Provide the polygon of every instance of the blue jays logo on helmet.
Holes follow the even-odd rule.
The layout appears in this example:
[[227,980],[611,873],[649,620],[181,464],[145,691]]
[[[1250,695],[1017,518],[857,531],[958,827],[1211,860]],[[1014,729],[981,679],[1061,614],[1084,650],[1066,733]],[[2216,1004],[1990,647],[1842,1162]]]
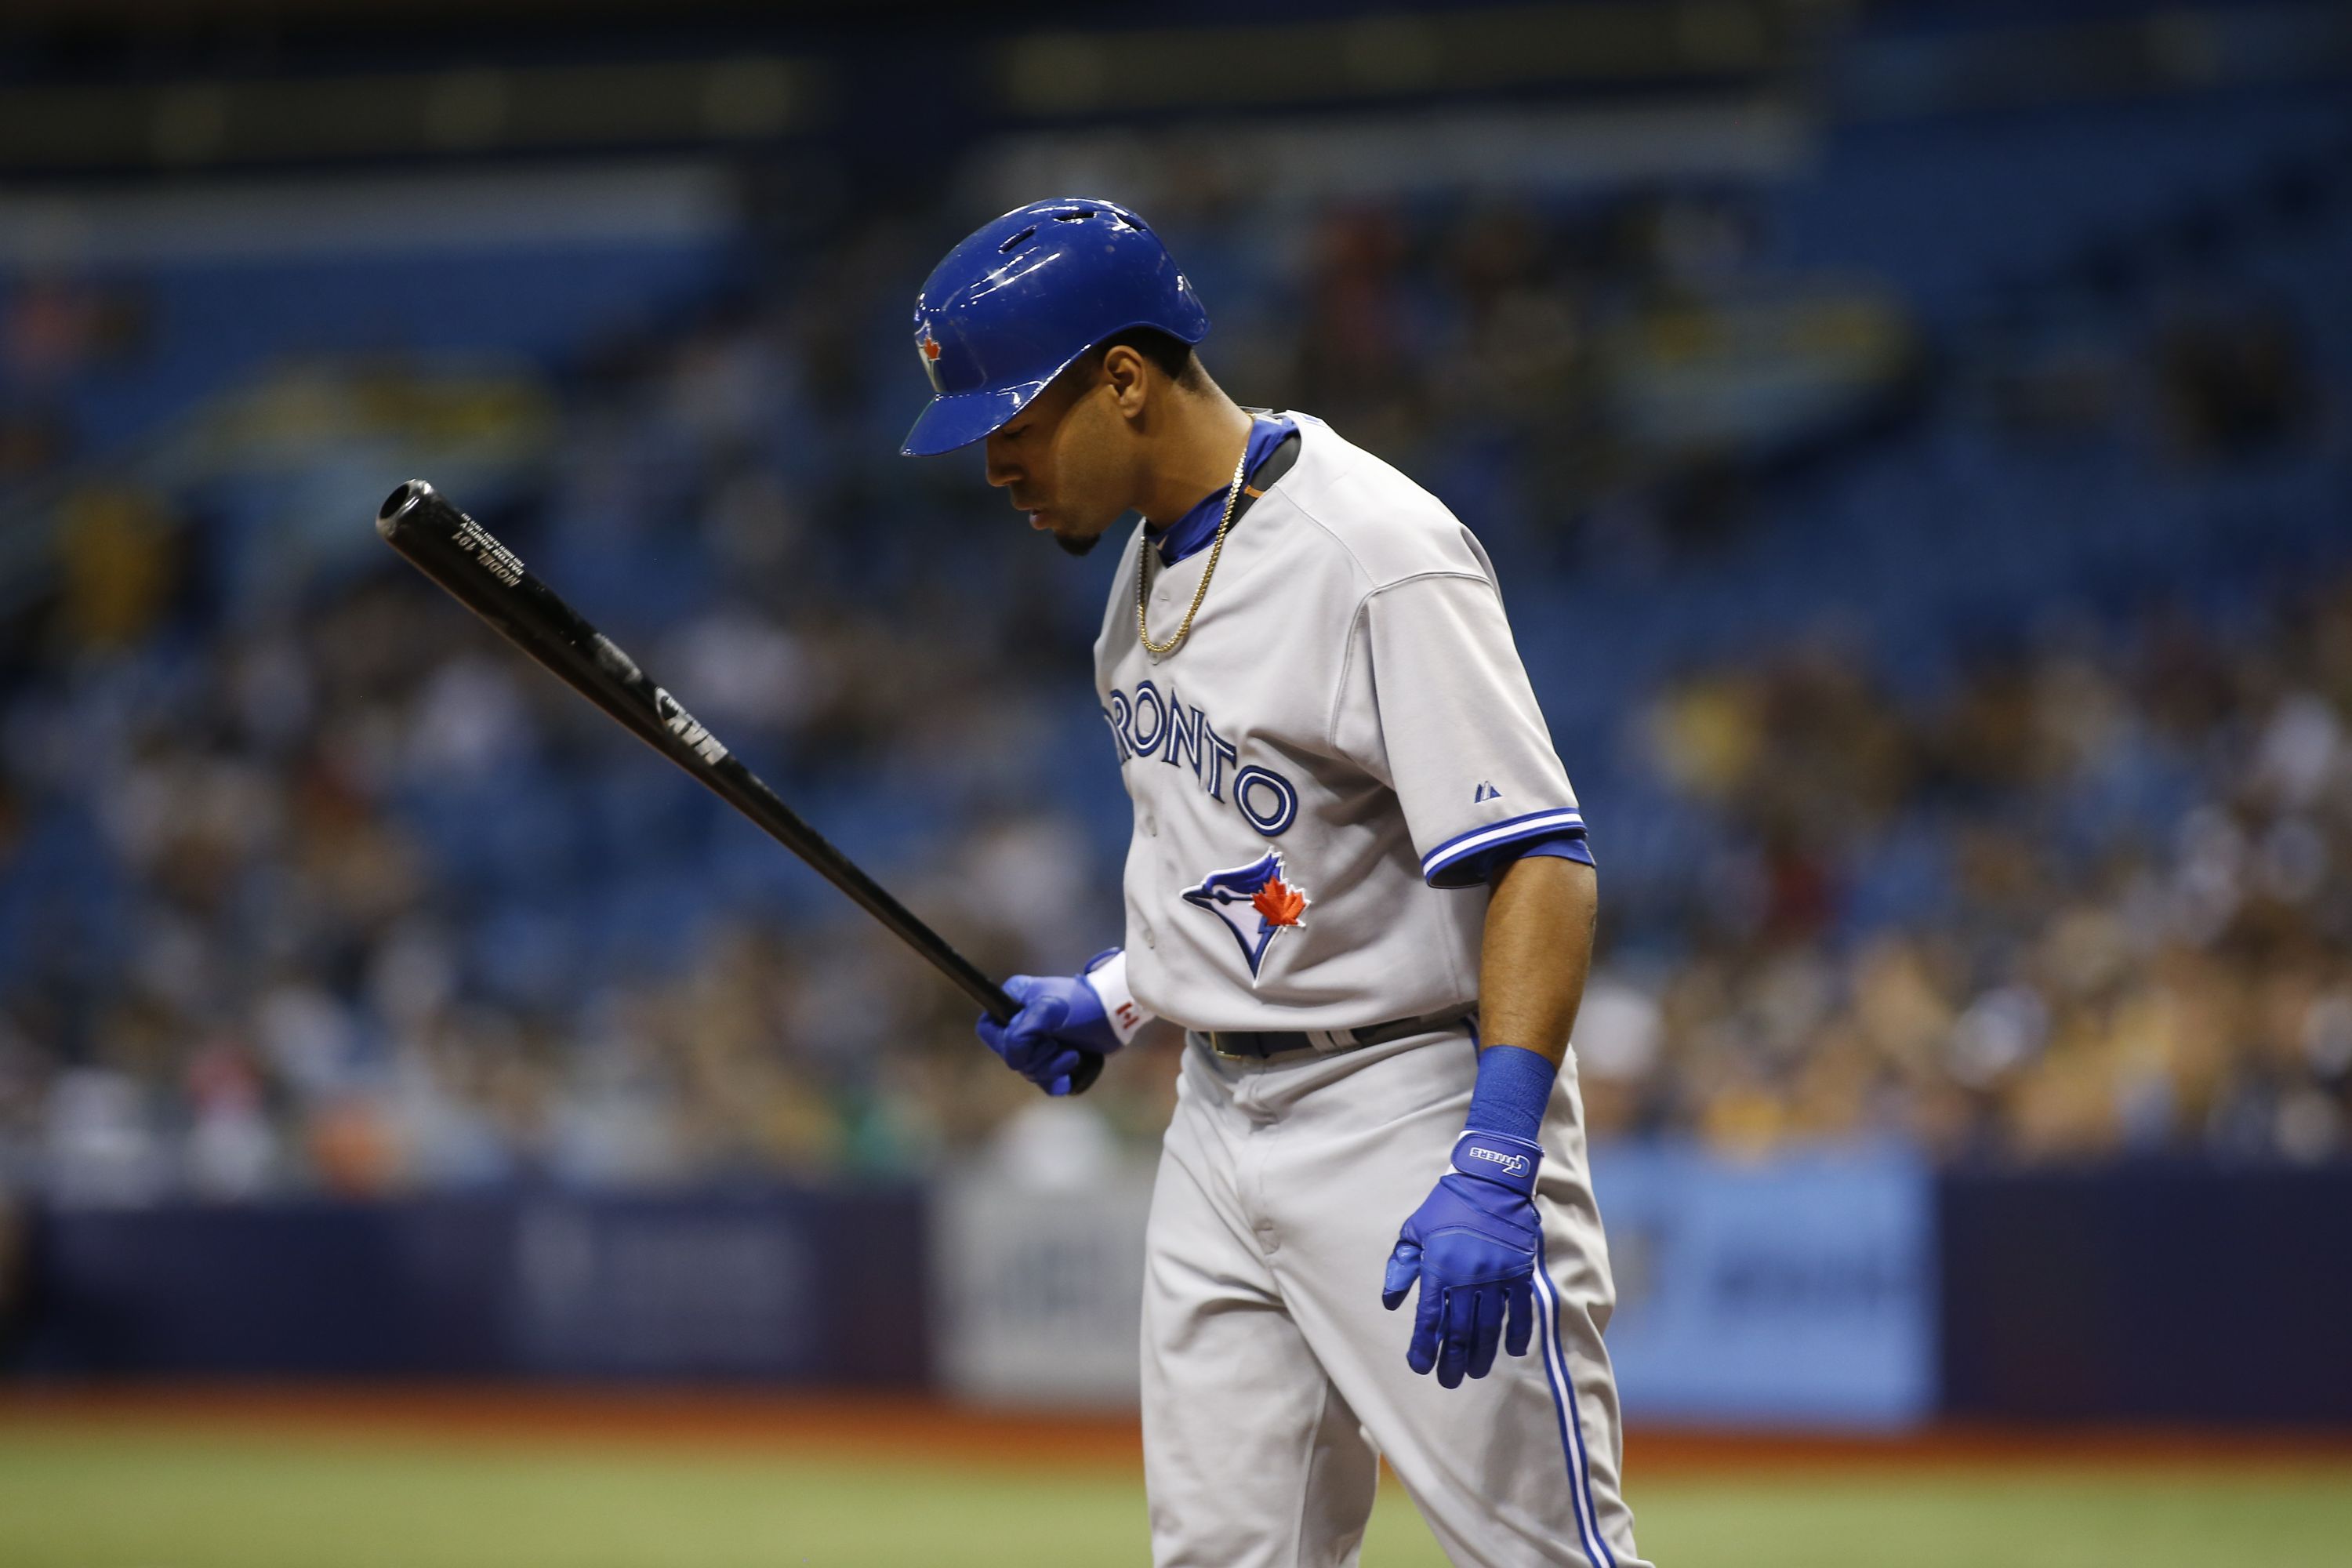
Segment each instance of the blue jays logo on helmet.
[[1192,344],[1204,339],[1210,323],[1200,300],[1162,244],[1138,216],[1118,204],[1094,198],[1060,198],[1019,207],[979,229],[950,252],[922,286],[914,310],[914,341],[935,395],[905,438],[906,455],[936,455],[982,438],[1010,420],[1064,370],[1089,349],[1124,330],[1150,326]]
[[926,323],[921,329],[918,340],[918,351],[935,395],[942,395],[945,391],[938,363],[943,351]]
[[1236,940],[1255,983],[1268,948],[1276,934],[1285,930],[1304,929],[1303,914],[1311,900],[1304,892],[1285,881],[1282,852],[1270,851],[1246,866],[1212,873],[1199,884],[1183,891],[1182,899],[1216,915]]

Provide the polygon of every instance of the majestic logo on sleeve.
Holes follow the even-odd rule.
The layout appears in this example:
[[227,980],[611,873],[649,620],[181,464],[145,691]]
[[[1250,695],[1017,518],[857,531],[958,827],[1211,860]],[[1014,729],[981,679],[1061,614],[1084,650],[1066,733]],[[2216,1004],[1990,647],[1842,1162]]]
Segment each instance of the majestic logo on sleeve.
[[1303,929],[1303,915],[1310,901],[1307,894],[1285,881],[1282,852],[1271,851],[1247,866],[1212,873],[1199,884],[1183,891],[1182,899],[1214,914],[1235,938],[1255,982],[1269,945],[1281,931]]

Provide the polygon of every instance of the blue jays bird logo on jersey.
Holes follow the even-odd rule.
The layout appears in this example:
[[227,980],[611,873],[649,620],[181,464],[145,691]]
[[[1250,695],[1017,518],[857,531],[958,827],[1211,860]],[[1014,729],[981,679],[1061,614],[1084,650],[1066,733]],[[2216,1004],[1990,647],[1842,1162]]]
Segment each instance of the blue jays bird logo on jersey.
[[1235,938],[1255,983],[1265,954],[1276,935],[1285,930],[1303,929],[1303,914],[1310,901],[1307,894],[1285,881],[1282,852],[1271,851],[1246,866],[1211,873],[1199,884],[1184,890],[1181,897],[1217,916]]

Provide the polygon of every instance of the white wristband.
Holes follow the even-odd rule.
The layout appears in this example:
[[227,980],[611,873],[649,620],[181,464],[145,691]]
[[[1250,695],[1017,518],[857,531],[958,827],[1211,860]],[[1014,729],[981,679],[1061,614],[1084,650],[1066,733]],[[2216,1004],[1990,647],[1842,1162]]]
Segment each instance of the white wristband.
[[1136,1033],[1153,1016],[1139,1006],[1128,985],[1127,956],[1122,950],[1082,976],[1098,996],[1113,1032],[1122,1046],[1130,1043]]

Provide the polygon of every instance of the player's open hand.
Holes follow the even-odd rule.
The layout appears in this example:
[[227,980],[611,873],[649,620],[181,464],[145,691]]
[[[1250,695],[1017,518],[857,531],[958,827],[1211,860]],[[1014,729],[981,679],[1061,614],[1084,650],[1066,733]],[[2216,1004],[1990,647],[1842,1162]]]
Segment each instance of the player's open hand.
[[1538,1261],[1539,1223],[1532,1195],[1539,1147],[1494,1134],[1470,1133],[1455,1145],[1454,1167],[1404,1224],[1387,1267],[1381,1300],[1390,1310],[1399,1307],[1418,1281],[1420,1292],[1406,1360],[1415,1373],[1434,1372],[1445,1388],[1489,1373],[1499,1347],[1518,1357],[1529,1349],[1535,1321],[1532,1279]]
[[976,1026],[981,1039],[1010,1067],[1052,1096],[1067,1095],[1085,1050],[1108,1055],[1119,1049],[1122,1044],[1108,1017],[1100,996],[1084,977],[1044,977],[1013,975],[1003,984],[1006,995],[1022,1005],[1013,1018],[1001,1026],[983,1014]]

